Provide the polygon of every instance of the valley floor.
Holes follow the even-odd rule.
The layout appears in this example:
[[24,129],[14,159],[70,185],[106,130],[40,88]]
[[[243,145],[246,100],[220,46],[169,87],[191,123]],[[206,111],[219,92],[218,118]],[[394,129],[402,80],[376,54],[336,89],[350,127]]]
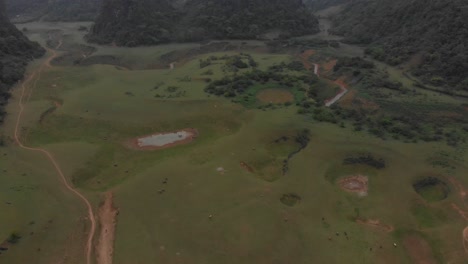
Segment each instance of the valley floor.
[[[409,143],[394,139],[380,139],[364,131],[355,131],[350,123],[339,125],[319,122],[307,115],[299,115],[295,99],[304,98],[304,92],[272,83],[253,86],[245,95],[234,98],[220,97],[204,92],[208,83],[232,74],[229,62],[233,57],[249,55],[264,72],[272,66],[301,60],[301,51],[270,53],[264,43],[255,41],[216,42],[205,45],[195,43],[136,48],[89,47],[83,41],[79,23],[26,23],[29,37],[43,44],[63,43],[50,47],[49,57],[31,64],[25,81],[16,87],[7,110],[9,114],[0,134],[5,143],[0,149],[0,263],[96,263],[100,264],[177,263],[341,263],[430,263],[462,263],[466,258],[468,208],[465,189],[468,184],[466,142],[452,148],[443,142]],[[327,57],[309,69],[310,75],[320,74],[321,85],[330,84],[323,96],[336,96],[336,84],[326,79],[331,66],[326,64],[327,58],[360,52],[354,47],[318,48],[314,50]],[[171,133],[171,142],[175,141],[176,132],[188,129],[196,132],[188,140],[170,147],[142,149],[129,147],[127,142],[149,135]],[[358,88],[348,84],[349,92],[332,101],[337,105],[345,105],[357,98],[370,105],[375,102]],[[417,98],[457,105],[467,102],[424,91]],[[202,68],[202,62],[209,59],[212,63]],[[251,69],[238,69],[239,74]],[[61,168],[58,176],[55,164]]]

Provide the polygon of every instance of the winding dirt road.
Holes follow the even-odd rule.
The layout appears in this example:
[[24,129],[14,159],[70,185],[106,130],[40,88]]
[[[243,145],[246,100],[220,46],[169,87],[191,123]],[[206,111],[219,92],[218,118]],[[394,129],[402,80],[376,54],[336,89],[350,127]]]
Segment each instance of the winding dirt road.
[[[41,153],[48,158],[54,167],[57,174],[68,191],[76,196],[86,205],[88,212],[88,218],[91,224],[86,247],[86,263],[91,264],[92,243],[96,227],[96,222],[92,206],[88,199],[73,187],[68,182],[64,174],[57,161],[49,151],[41,148],[34,148],[25,146],[21,141],[19,133],[20,129],[21,120],[23,116],[24,108],[23,102],[27,96],[26,91],[28,86],[32,81],[31,92],[36,86],[37,81],[45,67],[51,67],[50,62],[57,56],[57,52],[51,49],[47,49],[50,55],[41,65],[38,69],[31,73],[28,78],[23,81],[21,85],[21,96],[19,100],[19,111],[16,122],[14,133],[14,138],[19,147],[23,149]],[[56,48],[57,50],[61,45],[61,41]],[[32,82],[37,75],[36,81]]]
[[[328,107],[332,106],[334,104],[342,98],[348,91],[347,87],[346,86],[343,82],[339,81],[335,81],[335,85],[336,84],[340,86],[340,91],[339,93],[335,95],[335,97],[328,99],[325,102],[325,106]],[[314,64],[314,74],[318,77],[320,77],[319,68],[320,65],[315,63]],[[306,68],[308,68],[307,66],[306,64]]]

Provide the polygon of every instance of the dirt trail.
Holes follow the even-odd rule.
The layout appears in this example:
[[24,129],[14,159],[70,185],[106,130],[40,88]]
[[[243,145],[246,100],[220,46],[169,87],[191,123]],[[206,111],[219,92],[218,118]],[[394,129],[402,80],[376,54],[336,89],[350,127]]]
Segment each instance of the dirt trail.
[[348,91],[345,84],[342,81],[338,80],[333,83],[340,85],[340,92],[334,97],[325,101],[325,106],[329,107],[331,106],[342,98]]
[[318,77],[320,77],[319,72],[319,64],[315,64],[314,62],[313,66],[314,64],[314,74]]
[[394,231],[394,227],[390,225],[382,223],[380,220],[376,219],[368,219],[358,218],[357,220],[356,218],[356,222],[363,225],[373,227],[386,232],[389,233],[393,231]]
[[113,194],[109,191],[105,196],[105,200],[99,211],[100,234],[98,244],[96,249],[97,251],[97,264],[112,264],[113,260],[113,250],[114,246],[115,234],[116,218],[118,214],[118,209],[114,207],[113,200]]
[[[313,64],[314,68],[314,74],[318,77],[320,77],[319,69],[320,65],[315,63],[310,63],[309,58],[311,56],[316,53],[315,52],[314,50],[305,50],[300,57],[302,62],[307,70],[311,70]],[[348,90],[345,83],[339,80],[338,80],[334,82],[334,83],[340,86],[340,92],[333,97],[325,101],[325,106],[328,107],[332,106],[334,104],[342,98],[348,91]]]
[[[44,149],[28,147],[23,144],[20,138],[20,130],[21,118],[23,117],[24,107],[24,101],[26,97],[27,86],[33,81],[35,77],[40,78],[40,75],[45,67],[51,67],[50,62],[57,57],[57,52],[54,50],[46,48],[51,55],[45,60],[41,66],[30,74],[29,77],[24,80],[21,85],[21,95],[18,103],[19,109],[14,132],[14,138],[19,147],[23,149],[42,153],[50,161],[59,177],[61,179],[64,186],[67,190],[76,196],[86,205],[88,212],[88,219],[91,225],[88,237],[86,249],[86,263],[91,264],[92,242],[94,236],[96,223],[94,213],[91,204],[87,198],[69,184],[61,168],[56,160],[50,152]],[[31,91],[36,87],[37,78],[30,87]],[[56,49],[60,47],[62,43],[61,40],[56,48]]]

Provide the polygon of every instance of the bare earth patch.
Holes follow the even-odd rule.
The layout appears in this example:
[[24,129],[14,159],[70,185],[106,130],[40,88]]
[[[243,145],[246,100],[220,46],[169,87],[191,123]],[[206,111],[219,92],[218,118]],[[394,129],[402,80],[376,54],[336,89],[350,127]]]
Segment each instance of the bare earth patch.
[[198,130],[191,128],[185,129],[173,132],[161,133],[135,138],[125,142],[125,145],[130,148],[140,150],[156,150],[168,148],[178,145],[186,144],[192,142],[198,135]]
[[322,65],[324,70],[324,71],[328,72],[328,73],[332,71],[334,66],[336,65],[337,61],[336,59],[328,61]]
[[309,70],[313,69],[314,65],[309,61],[309,57],[315,54],[315,50],[305,50],[300,56],[300,58],[306,69]]
[[100,231],[99,238],[97,246],[97,264],[112,264],[113,260],[113,253],[114,247],[115,233],[116,219],[118,212],[117,208],[114,207],[113,200],[113,194],[109,191],[105,196],[104,204],[100,208],[99,213],[99,217]]
[[246,163],[244,162],[240,162],[240,166],[246,171],[252,173],[254,173],[254,169]]
[[276,104],[289,102],[293,102],[294,98],[293,94],[288,91],[281,89],[266,89],[257,93],[257,99],[262,102],[265,103],[272,103]]
[[405,237],[403,241],[403,245],[412,259],[412,263],[419,264],[433,264],[438,263],[434,257],[432,250],[429,244],[426,240],[421,237],[417,235],[410,235]]
[[367,219],[359,218],[355,221],[359,224],[360,224],[371,227],[387,232],[392,232],[394,229],[394,227],[390,225],[381,222],[381,221],[377,219]]
[[340,187],[342,189],[349,192],[356,193],[361,196],[366,196],[368,192],[368,179],[366,176],[360,175],[356,175],[354,176],[350,176],[343,178],[338,181],[338,184]]

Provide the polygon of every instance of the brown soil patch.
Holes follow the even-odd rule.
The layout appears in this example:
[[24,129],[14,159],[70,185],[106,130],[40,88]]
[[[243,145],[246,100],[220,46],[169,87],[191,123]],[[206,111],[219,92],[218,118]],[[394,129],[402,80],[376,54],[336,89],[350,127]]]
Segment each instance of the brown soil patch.
[[[157,150],[169,148],[179,145],[182,145],[187,144],[193,141],[198,135],[198,130],[197,130],[193,128],[187,128],[185,129],[179,130],[172,132],[159,133],[143,136],[126,141],[124,144],[126,147],[137,150]],[[151,136],[155,135],[159,135],[178,132],[180,132],[183,131],[187,132],[191,134],[190,136],[183,140],[179,140],[179,141],[161,146],[140,146],[138,143],[140,138],[150,137]]]
[[454,210],[464,219],[468,221],[468,212],[467,212],[463,210],[454,203],[451,204],[451,205]]
[[462,234],[463,240],[463,244],[465,252],[466,253],[468,253],[468,227],[467,227],[463,230]]
[[354,175],[356,176],[351,176],[343,178],[338,181],[338,185],[344,190],[349,192],[356,193],[363,196],[368,194],[368,179],[366,176],[360,175]]
[[256,96],[258,100],[264,103],[272,103],[277,104],[289,102],[293,102],[294,98],[293,94],[288,91],[281,89],[267,89],[260,91]]
[[309,61],[309,57],[315,54],[315,50],[305,50],[300,56],[300,58],[304,66],[307,70],[311,70],[314,69],[314,65]]
[[322,68],[327,72],[331,72],[336,64],[337,62],[336,58],[335,60],[331,60],[323,64],[322,63]]
[[340,101],[340,106],[351,108],[353,104],[353,100],[354,101],[357,94],[357,91],[353,89],[350,89],[348,93],[344,96],[343,97]]
[[96,250],[97,254],[97,264],[112,264],[113,260],[113,255],[115,235],[116,218],[118,214],[118,209],[114,207],[113,200],[113,194],[109,191],[105,196],[105,200],[99,210],[99,215],[100,231],[99,238]]
[[253,173],[254,173],[254,169],[246,163],[244,162],[240,162],[240,166],[245,170],[248,172]]
[[394,229],[394,227],[390,225],[382,223],[381,222],[380,220],[376,219],[365,219],[359,218],[355,221],[358,223],[363,225],[372,227],[386,232],[392,232]]
[[433,255],[432,249],[427,241],[421,237],[417,235],[409,235],[403,239],[403,244],[411,259],[412,259],[412,263],[419,264],[436,264],[437,262]]

